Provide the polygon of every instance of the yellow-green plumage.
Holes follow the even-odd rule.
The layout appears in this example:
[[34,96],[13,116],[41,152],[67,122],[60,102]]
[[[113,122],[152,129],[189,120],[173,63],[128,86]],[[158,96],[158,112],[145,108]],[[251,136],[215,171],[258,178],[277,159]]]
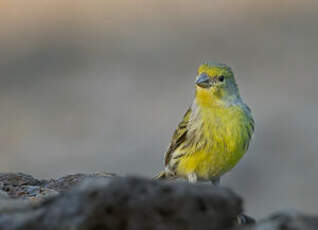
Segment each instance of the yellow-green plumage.
[[250,110],[246,104],[244,104],[240,97],[233,73],[229,67],[223,64],[217,64],[204,64],[199,67],[196,88],[196,94],[191,107],[189,108],[175,132],[172,138],[171,143],[165,157],[165,172],[159,177],[167,177],[171,176],[176,177],[193,178],[200,180],[206,180],[217,181],[219,177],[234,167],[248,149],[249,144],[254,128],[254,122]]

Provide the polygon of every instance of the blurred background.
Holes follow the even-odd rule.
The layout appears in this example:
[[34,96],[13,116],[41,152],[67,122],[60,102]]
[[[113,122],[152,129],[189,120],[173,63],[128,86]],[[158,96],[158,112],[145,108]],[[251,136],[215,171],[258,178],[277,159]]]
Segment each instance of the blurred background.
[[163,167],[163,156],[175,128],[192,100],[194,93],[194,79],[198,65],[204,61],[217,61],[229,64],[235,72],[242,96],[253,111],[256,123],[256,132],[249,151],[235,169],[223,177],[223,185],[230,187],[244,197],[246,210],[252,216],[261,217],[279,209],[290,208],[318,214],[318,152],[318,96],[317,85],[318,35],[317,20],[318,2],[314,0],[297,1],[269,0],[203,1],[160,0],[100,1],[30,0],[26,1],[2,1],[0,11],[0,171],[21,171],[42,178],[59,177],[70,173],[104,171],[122,174],[135,174],[150,177]]

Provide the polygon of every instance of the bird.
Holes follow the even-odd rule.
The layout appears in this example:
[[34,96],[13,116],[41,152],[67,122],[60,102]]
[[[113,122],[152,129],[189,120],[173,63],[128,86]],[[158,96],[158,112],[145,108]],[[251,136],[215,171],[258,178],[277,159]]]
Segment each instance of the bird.
[[164,169],[154,179],[174,179],[181,178],[185,179],[190,183],[196,183],[199,181],[211,181],[214,186],[220,184],[220,177],[233,168],[240,160],[247,151],[253,134],[255,125],[251,110],[242,100],[232,69],[227,64],[212,62],[207,62],[199,66],[195,80],[195,95],[192,103],[186,112],[174,133],[167,151],[164,157]]

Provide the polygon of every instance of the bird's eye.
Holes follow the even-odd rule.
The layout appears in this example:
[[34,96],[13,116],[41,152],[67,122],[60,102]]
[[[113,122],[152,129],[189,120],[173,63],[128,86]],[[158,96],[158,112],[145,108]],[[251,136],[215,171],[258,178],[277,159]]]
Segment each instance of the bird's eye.
[[218,80],[221,82],[225,81],[224,80],[224,76],[222,75],[218,77]]

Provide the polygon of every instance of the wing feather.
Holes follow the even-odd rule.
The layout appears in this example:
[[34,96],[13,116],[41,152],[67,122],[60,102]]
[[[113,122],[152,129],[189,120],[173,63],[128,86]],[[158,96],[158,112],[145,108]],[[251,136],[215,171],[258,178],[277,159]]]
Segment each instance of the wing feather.
[[189,122],[192,111],[190,107],[185,114],[182,120],[179,124],[172,137],[171,143],[165,155],[165,166],[167,166],[173,156],[174,151],[185,141],[187,135],[188,127],[187,127]]

